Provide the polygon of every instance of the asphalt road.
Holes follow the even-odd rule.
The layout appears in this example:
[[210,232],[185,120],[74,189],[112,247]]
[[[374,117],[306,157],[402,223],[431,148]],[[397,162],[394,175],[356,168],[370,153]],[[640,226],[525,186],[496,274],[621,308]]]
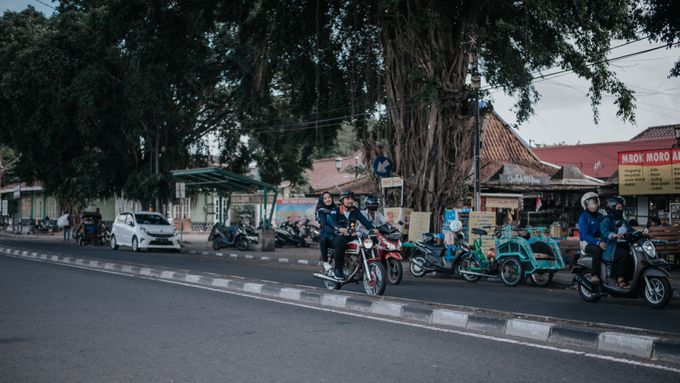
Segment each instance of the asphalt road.
[[340,381],[377,382],[451,381],[482,382],[572,381],[587,376],[597,376],[597,382],[678,382],[679,374],[646,367],[477,338],[287,305],[159,282],[9,258],[0,256],[0,289],[2,296],[0,317],[0,382],[251,382],[255,381],[306,382]]
[[[673,301],[663,310],[654,310],[647,307],[638,299],[618,299],[606,298],[594,305],[582,301],[575,290],[555,289],[544,289],[531,286],[506,287],[502,284],[484,281],[472,284],[459,279],[448,279],[431,277],[412,279],[407,270],[405,280],[398,286],[388,286],[385,295],[418,300],[562,318],[627,326],[652,330],[680,333],[680,303]],[[322,281],[313,278],[312,274],[316,267],[306,267],[282,265],[274,263],[256,262],[185,254],[152,252],[134,253],[127,250],[113,251],[107,248],[95,247],[84,247],[41,240],[18,240],[1,238],[0,243],[26,248],[59,253],[166,267],[209,272],[316,287],[323,287]],[[363,291],[359,285],[346,285],[343,289],[354,291]]]

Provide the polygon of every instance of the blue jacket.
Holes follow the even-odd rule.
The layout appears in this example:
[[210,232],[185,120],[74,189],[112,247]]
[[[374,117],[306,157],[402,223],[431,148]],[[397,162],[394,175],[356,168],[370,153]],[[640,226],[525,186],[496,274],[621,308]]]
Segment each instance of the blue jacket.
[[579,232],[580,240],[596,246],[601,242],[603,237],[601,233],[600,225],[604,217],[602,214],[598,213],[594,216],[590,213],[586,211],[581,213],[578,223]]
[[325,238],[332,238],[334,232],[332,228],[327,224],[328,218],[328,214],[331,212],[326,209],[322,208],[317,210],[317,221],[319,222],[321,230],[321,236]]
[[[618,233],[618,229],[616,226],[616,222],[608,216],[601,221],[600,228],[603,238],[607,242],[607,247],[603,254],[603,259],[609,260],[613,259],[618,241],[612,237]],[[634,232],[631,228],[626,220],[622,220],[623,225],[628,233]]]
[[357,230],[357,220],[368,230],[372,230],[374,227],[370,221],[355,207],[350,208],[349,218],[340,212],[340,207],[337,207],[330,212],[326,217],[326,224],[334,233],[335,229],[344,228],[348,228],[351,230]]

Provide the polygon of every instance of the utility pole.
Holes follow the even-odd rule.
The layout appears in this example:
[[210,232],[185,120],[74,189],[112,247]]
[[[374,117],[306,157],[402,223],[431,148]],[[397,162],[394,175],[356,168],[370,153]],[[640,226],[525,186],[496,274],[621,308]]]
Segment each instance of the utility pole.
[[474,169],[475,177],[474,182],[473,205],[473,210],[478,212],[481,208],[481,199],[480,194],[481,190],[480,181],[480,163],[481,141],[481,137],[479,96],[481,81],[478,64],[478,35],[475,34],[473,50],[473,70],[471,78],[471,88],[475,91],[474,104],[475,128],[474,159]]
[[[156,182],[158,179],[159,172],[160,144],[160,139],[159,128],[157,125],[156,129],[155,142],[155,174]],[[160,203],[159,190],[157,190],[156,195],[156,205],[155,203],[156,212],[160,212]]]

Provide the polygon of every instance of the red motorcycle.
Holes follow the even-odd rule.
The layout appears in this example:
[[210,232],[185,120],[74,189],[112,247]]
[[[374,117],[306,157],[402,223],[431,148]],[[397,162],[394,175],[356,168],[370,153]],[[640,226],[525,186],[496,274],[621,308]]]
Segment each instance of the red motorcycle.
[[[346,279],[338,279],[333,275],[332,268],[322,273],[314,273],[314,277],[323,280],[327,289],[339,289],[344,285],[353,282],[363,282],[364,289],[367,294],[373,296],[378,296],[383,295],[386,287],[385,271],[384,267],[379,258],[376,244],[378,239],[373,235],[369,235],[354,231],[350,231],[349,236],[353,239],[347,243],[343,268]],[[329,248],[329,256],[331,260],[334,258],[334,251]]]
[[388,284],[397,285],[402,281],[403,275],[403,271],[401,249],[401,234],[399,229],[387,224],[382,226],[378,227],[379,233],[377,236],[378,243],[376,247],[378,256],[386,271]]

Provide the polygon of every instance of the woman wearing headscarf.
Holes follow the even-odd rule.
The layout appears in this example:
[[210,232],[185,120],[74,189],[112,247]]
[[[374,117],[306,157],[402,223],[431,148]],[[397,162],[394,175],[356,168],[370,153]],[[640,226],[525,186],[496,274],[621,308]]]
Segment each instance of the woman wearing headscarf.
[[328,250],[332,245],[333,237],[333,233],[330,227],[326,223],[327,216],[330,211],[336,208],[336,206],[330,193],[326,191],[320,196],[316,206],[316,217],[321,229],[320,238],[320,249],[321,253],[320,258],[325,271],[330,270],[331,266],[328,262]]

